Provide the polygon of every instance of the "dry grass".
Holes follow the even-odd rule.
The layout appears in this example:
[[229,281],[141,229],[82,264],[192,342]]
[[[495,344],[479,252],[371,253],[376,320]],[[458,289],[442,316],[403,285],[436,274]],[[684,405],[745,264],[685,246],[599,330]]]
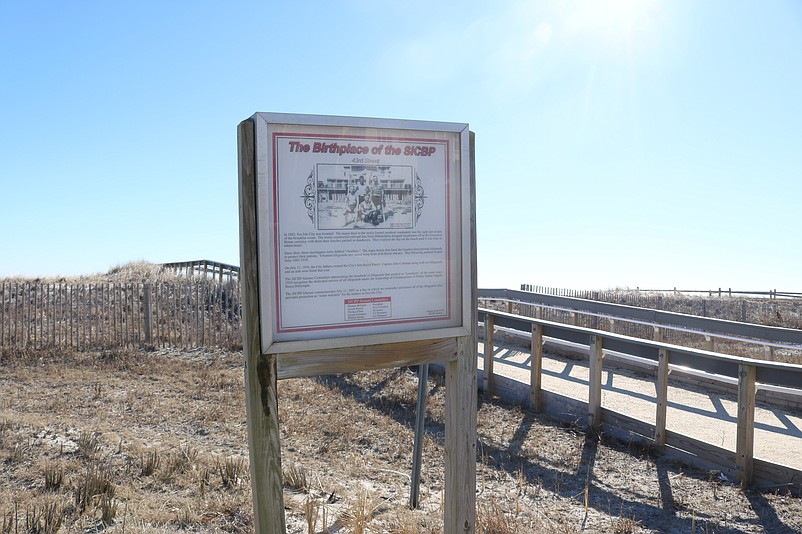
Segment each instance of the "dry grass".
[[121,283],[142,283],[175,282],[180,278],[168,270],[163,270],[161,265],[150,263],[143,260],[139,260],[113,266],[105,273],[98,273],[74,276],[55,276],[38,278],[34,280],[22,277],[7,277],[0,280],[7,282],[69,283],[71,284],[116,282]]
[[[0,354],[0,532],[172,532],[249,532],[253,531],[241,355],[232,353],[158,352],[75,353],[53,352]],[[477,525],[479,533],[666,532],[790,532],[802,530],[802,502],[792,496],[739,490],[706,473],[663,461],[651,452],[606,439],[588,440],[578,429],[548,421],[519,408],[482,400],[479,409],[480,464],[477,468]],[[411,370],[397,369],[348,375],[284,381],[278,384],[288,532],[292,533],[376,532],[425,534],[442,532],[444,410],[442,377],[431,377],[419,510],[408,509],[413,423],[418,376]]]

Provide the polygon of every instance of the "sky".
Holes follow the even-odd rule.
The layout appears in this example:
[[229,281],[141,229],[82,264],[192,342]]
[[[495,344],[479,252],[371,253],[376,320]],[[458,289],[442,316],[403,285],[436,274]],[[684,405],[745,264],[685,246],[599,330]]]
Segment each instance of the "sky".
[[802,291],[802,3],[795,0],[646,0],[403,2],[356,0],[310,2],[141,2],[0,0],[0,276],[63,276],[98,273],[131,261],[167,262],[206,259],[239,265],[236,127],[257,111],[468,123],[476,138],[478,284],[483,288],[518,288],[523,284],[581,289],[664,288]]

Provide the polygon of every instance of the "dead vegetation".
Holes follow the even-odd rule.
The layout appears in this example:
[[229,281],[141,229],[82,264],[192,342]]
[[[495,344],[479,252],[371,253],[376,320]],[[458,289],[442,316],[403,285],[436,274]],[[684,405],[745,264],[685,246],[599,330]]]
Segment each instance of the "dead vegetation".
[[[188,351],[77,353],[54,351],[0,351],[0,533],[39,532],[249,532],[253,531],[241,354]],[[601,437],[589,437],[575,427],[553,422],[522,409],[479,398],[477,478],[477,530],[481,533],[675,532],[689,533],[799,532],[802,528],[802,502],[796,496],[745,490],[726,484],[714,473],[703,472],[662,460],[655,451]],[[278,384],[287,528],[292,533],[379,532],[420,534],[442,532],[444,411],[442,377],[430,378],[419,510],[408,509],[417,374],[408,368],[285,381]]]
[[62,283],[73,284],[120,283],[127,284],[148,283],[152,284],[163,283],[174,283],[187,278],[181,276],[168,269],[164,269],[161,265],[152,263],[142,260],[138,260],[117,265],[110,268],[107,272],[72,276],[52,276],[33,279],[25,277],[3,277],[0,282],[13,283],[33,283],[45,284]]

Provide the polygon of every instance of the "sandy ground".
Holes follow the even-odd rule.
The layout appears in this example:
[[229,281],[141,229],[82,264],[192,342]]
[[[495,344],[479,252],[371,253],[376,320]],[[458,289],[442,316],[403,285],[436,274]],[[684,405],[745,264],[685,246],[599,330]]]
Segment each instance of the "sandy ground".
[[[735,396],[690,387],[671,377],[669,381],[667,416],[667,429],[733,451],[736,445],[737,402]],[[754,457],[802,470],[802,412],[757,403],[755,415]],[[609,409],[651,424],[655,423],[656,405],[655,378],[625,370],[603,371],[602,407]],[[579,400],[588,401],[588,372],[587,361],[563,358],[544,351],[542,387],[546,390]],[[497,344],[493,372],[529,384],[529,367],[530,354],[515,347]],[[484,345],[479,343],[479,368],[483,370],[483,357]]]

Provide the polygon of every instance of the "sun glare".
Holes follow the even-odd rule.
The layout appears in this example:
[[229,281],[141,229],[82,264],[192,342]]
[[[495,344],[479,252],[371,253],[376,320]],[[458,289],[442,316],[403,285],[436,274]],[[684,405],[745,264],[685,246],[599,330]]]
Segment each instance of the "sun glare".
[[607,40],[629,42],[635,25],[648,15],[654,4],[654,0],[584,0],[578,4],[572,26],[578,31],[597,31],[602,32]]

